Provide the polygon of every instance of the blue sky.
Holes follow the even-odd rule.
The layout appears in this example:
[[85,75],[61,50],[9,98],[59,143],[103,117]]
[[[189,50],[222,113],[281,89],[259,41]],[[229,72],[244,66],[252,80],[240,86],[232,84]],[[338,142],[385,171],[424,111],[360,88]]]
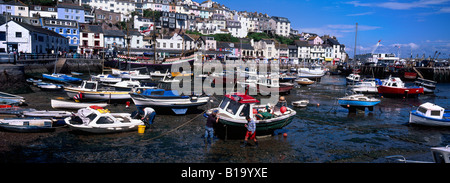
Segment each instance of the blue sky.
[[[341,44],[345,44],[347,52],[351,58],[353,54],[355,38],[355,23],[358,23],[358,32],[357,53],[370,53],[379,40],[382,42],[375,52],[386,52],[398,54],[399,50],[402,58],[410,56],[411,52],[414,58],[418,53],[420,58],[425,53],[427,57],[434,54],[435,51],[441,52],[440,58],[450,58],[450,0],[413,0],[409,1],[397,0],[350,0],[346,1],[316,0],[216,0],[217,3],[223,4],[233,10],[266,13],[271,16],[280,16],[288,18],[291,22],[291,27],[302,32],[312,32],[320,35],[327,34],[336,36]],[[400,46],[400,51],[396,46]]]

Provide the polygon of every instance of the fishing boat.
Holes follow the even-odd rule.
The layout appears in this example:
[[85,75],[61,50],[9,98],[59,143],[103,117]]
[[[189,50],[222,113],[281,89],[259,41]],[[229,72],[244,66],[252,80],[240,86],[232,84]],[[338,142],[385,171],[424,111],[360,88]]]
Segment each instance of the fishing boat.
[[295,107],[305,107],[309,104],[309,100],[300,100],[292,102],[292,105]]
[[54,131],[53,124],[53,120],[49,119],[33,118],[9,118],[5,119],[0,119],[0,128],[1,128],[8,131],[19,132],[45,132]]
[[75,130],[92,133],[113,133],[137,130],[140,125],[151,124],[153,119],[156,114],[153,109],[149,108],[145,108],[144,111],[145,112],[144,117],[139,119],[135,119],[128,113],[112,113],[107,109],[100,107],[96,106],[86,107],[88,108],[79,109],[75,115],[64,119],[65,122],[68,127]]
[[167,73],[162,73],[159,71],[153,71],[155,72],[151,72],[149,73],[152,78],[156,77],[160,77],[161,78],[167,76],[171,76],[171,74],[166,72]]
[[299,78],[294,81],[297,82],[297,84],[304,86],[305,86],[309,85],[314,84],[315,81],[313,81],[307,78]]
[[433,162],[427,161],[407,160],[404,156],[400,155],[387,156],[386,158],[389,159],[393,159],[396,161],[403,163],[450,163],[450,146],[448,145],[444,147],[431,147],[430,149],[433,160]]
[[65,87],[64,90],[69,97],[72,98],[80,94],[81,93],[80,99],[97,100],[124,100],[129,99],[131,98],[128,91],[119,91],[111,90],[104,88],[99,88],[98,83],[97,81],[83,81],[81,85],[78,87]]
[[130,95],[136,106],[136,107],[141,108],[148,107],[152,107],[156,109],[165,109],[169,108],[176,114],[186,114],[187,110],[191,108],[199,106],[204,105],[208,102],[209,98],[210,97],[192,96],[179,95],[177,90],[153,89],[147,89],[143,90],[139,90],[136,92],[130,94]]
[[0,92],[0,104],[6,104],[15,105],[13,104],[21,105],[25,104],[25,100],[24,97],[8,93],[2,92]]
[[404,72],[404,78],[407,79],[413,80],[417,78],[417,73],[415,72]]
[[382,83],[379,79],[373,78],[368,78],[370,79],[365,79],[362,81],[356,83],[351,90],[355,93],[359,93],[370,94],[378,93],[378,89],[377,86],[382,84]]
[[386,80],[384,81],[382,85],[378,86],[378,92],[380,95],[388,97],[389,96],[396,96],[411,97],[415,97],[421,94],[424,94],[424,88],[420,87],[405,87],[405,85],[400,78],[396,77],[391,77],[391,76]]
[[421,78],[416,78],[418,79],[414,82],[415,84],[415,86],[422,87],[423,87],[424,91],[424,93],[434,93],[434,90],[435,92],[437,82],[435,81],[425,79]]
[[446,110],[443,108],[437,105],[428,102],[419,106],[417,109],[410,112],[409,123],[412,124],[416,124],[430,126],[450,126],[450,110]]
[[52,108],[59,109],[78,109],[85,108],[91,106],[97,106],[104,107],[108,106],[108,103],[103,103],[105,102],[100,103],[96,103],[92,102],[93,103],[83,102],[79,102],[65,101],[61,100],[51,99],[51,104]]
[[[249,116],[255,119],[256,125],[256,135],[265,135],[272,134],[276,130],[284,127],[291,123],[297,112],[285,106],[279,107],[274,107],[271,111],[267,111],[267,105],[261,105],[258,100],[249,95],[242,93],[231,93],[225,95],[217,108],[210,109],[203,115],[206,117],[210,115],[214,111],[218,111],[219,123],[215,128],[216,135],[221,138],[242,138],[246,131],[245,125],[247,124],[245,117]],[[257,116],[259,112],[272,114],[272,118],[262,119]]]
[[346,77],[346,81],[347,85],[353,85],[360,81],[361,78],[359,74],[352,74],[354,73],[350,74],[350,75]]
[[298,77],[295,75],[290,73],[286,74],[288,73],[284,73],[279,76],[279,81],[282,82],[290,82],[296,79]]
[[148,89],[155,88],[157,87],[152,87],[142,86],[140,82],[141,81],[133,80],[126,80],[113,84],[105,84],[103,85],[114,87],[116,91],[131,91],[139,88],[143,88]]
[[42,74],[43,78],[50,80],[61,82],[70,82],[68,83],[75,82],[81,82],[82,80],[82,79],[74,77],[64,74],[58,74],[55,73],[51,74]]
[[312,66],[309,68],[298,68],[298,77],[301,78],[317,79],[323,77],[325,75],[326,71],[319,66]]
[[343,97],[338,99],[338,104],[345,108],[348,108],[350,112],[353,112],[357,110],[355,109],[365,110],[366,107],[367,109],[368,107],[369,111],[373,111],[373,107],[379,103],[380,103],[380,100],[375,98],[370,98],[361,94],[353,94],[355,95],[351,95]]
[[255,89],[259,93],[263,92],[266,93],[288,93],[294,88],[294,84],[290,83],[280,83],[278,77],[277,77],[273,75],[251,75],[243,82],[238,81],[237,83],[241,85],[243,87],[249,87],[249,89]]
[[98,75],[94,75],[96,76],[92,75],[91,78],[92,80],[97,81],[104,83],[116,83],[122,81],[122,78],[114,75],[108,74],[104,75],[106,74],[100,74]]
[[117,75],[121,78],[124,79],[142,80],[152,79],[150,75],[143,74],[140,74],[140,72],[139,70],[129,71],[123,71],[116,69],[112,69],[112,74]]
[[72,70],[71,74],[77,76],[82,76],[83,74],[84,73],[74,72]]

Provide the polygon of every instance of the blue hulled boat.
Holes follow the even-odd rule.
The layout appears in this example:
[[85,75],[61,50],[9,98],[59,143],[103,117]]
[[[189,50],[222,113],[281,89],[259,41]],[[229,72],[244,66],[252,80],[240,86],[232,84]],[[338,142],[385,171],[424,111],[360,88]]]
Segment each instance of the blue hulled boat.
[[51,74],[42,74],[42,76],[46,79],[47,79],[60,82],[81,82],[82,80],[82,79],[69,76],[65,74],[58,74],[55,73]]
[[342,107],[347,108],[351,111],[356,111],[356,109],[358,109],[365,110],[366,106],[370,111],[373,111],[373,107],[379,103],[380,103],[380,100],[375,98],[370,98],[361,94],[354,94],[356,95],[352,95],[341,98],[338,99],[338,102]]
[[410,114],[409,123],[430,126],[442,126],[449,127],[450,125],[450,110],[446,110],[443,108],[437,105],[428,102],[421,105],[415,110],[411,111]]
[[209,97],[191,96],[180,95],[177,90],[152,89],[147,89],[143,90],[139,90],[134,93],[130,93],[130,95],[136,106],[136,107],[140,108],[147,107],[151,107],[156,109],[163,108],[170,108],[174,113],[179,114],[185,114],[189,108],[204,105],[209,101]]

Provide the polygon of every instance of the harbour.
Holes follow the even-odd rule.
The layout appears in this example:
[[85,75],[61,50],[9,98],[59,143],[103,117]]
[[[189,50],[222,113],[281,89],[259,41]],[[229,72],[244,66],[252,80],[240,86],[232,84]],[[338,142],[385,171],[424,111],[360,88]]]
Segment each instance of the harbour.
[[[337,75],[325,75],[320,82],[306,86],[296,86],[290,93],[283,95],[289,103],[296,100],[309,99],[307,108],[291,108],[297,112],[291,123],[283,128],[283,133],[257,137],[260,142],[258,148],[251,144],[245,148],[240,147],[243,141],[244,133],[241,139],[224,139],[214,138],[212,143],[205,146],[203,135],[206,120],[201,113],[219,105],[223,97],[214,95],[211,102],[183,115],[176,115],[158,112],[152,124],[141,134],[136,131],[99,135],[74,132],[65,127],[57,127],[53,133],[19,133],[0,131],[2,141],[0,157],[2,162],[47,163],[184,163],[200,162],[214,163],[219,162],[244,163],[285,163],[289,162],[306,163],[319,163],[362,162],[369,163],[390,162],[384,157],[401,154],[410,159],[432,161],[429,151],[430,147],[444,146],[449,143],[449,128],[420,126],[408,124],[409,112],[425,102],[429,102],[448,108],[450,84],[446,83],[437,83],[438,91],[433,94],[420,95],[414,98],[382,98],[380,103],[374,107],[373,111],[359,111],[352,113],[337,104],[337,96],[344,97],[347,90],[345,77]],[[32,85],[33,93],[23,94],[28,104],[27,108],[35,108],[41,110],[52,110],[49,101],[53,98],[68,98],[64,91],[42,91]],[[113,112],[131,113],[137,109],[132,103],[127,109],[126,103],[113,103],[106,108]],[[255,96],[259,99],[264,96]]]

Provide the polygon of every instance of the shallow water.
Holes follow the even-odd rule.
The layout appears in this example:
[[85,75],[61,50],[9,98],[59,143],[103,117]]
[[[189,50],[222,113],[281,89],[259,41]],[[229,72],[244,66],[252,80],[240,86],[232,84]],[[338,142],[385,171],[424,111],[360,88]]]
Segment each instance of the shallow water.
[[[227,140],[215,139],[211,145],[205,146],[203,136],[206,119],[200,115],[204,110],[218,105],[223,96],[216,96],[213,103],[202,106],[186,115],[182,116],[158,113],[153,125],[143,134],[134,132],[100,135],[92,135],[75,133],[66,128],[58,128],[55,132],[47,133],[24,134],[0,131],[0,162],[30,162],[95,163],[148,163],[161,162],[166,163],[181,162],[186,163],[195,162],[234,162],[238,163],[257,162],[294,162],[298,163],[311,162],[317,163],[332,162],[367,162],[371,163],[386,162],[385,156],[402,154],[408,159],[432,161],[429,147],[450,145],[450,128],[434,128],[408,125],[409,112],[424,102],[431,102],[446,108],[450,108],[450,84],[438,84],[439,91],[434,95],[422,95],[415,99],[383,98],[380,104],[375,107],[373,112],[359,112],[355,114],[349,114],[347,109],[337,105],[336,97],[344,96],[346,91],[345,78],[341,76],[325,76],[319,84],[295,88],[286,98],[289,102],[302,99],[309,99],[311,104],[306,108],[296,108],[297,115],[293,122],[284,128],[287,132],[287,138],[281,135],[273,136],[259,137],[259,147],[252,146],[241,148],[242,140]],[[23,95],[27,100],[30,108],[43,109],[50,109],[50,98],[67,97],[63,92],[43,92],[33,87],[34,93]],[[125,104],[118,104],[108,108],[113,112],[133,112],[136,107],[125,108]],[[187,124],[174,132],[164,134],[185,123]],[[163,134],[161,138],[153,138]]]

